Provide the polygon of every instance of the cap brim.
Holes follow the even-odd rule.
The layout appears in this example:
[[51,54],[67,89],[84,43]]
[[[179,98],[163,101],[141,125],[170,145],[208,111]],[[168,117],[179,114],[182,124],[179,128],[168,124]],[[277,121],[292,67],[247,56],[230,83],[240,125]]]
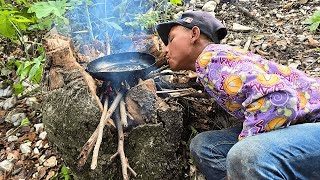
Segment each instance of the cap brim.
[[161,39],[167,47],[168,43],[168,36],[170,32],[171,28],[177,25],[181,25],[177,22],[165,22],[167,23],[162,23],[157,25],[156,29]]

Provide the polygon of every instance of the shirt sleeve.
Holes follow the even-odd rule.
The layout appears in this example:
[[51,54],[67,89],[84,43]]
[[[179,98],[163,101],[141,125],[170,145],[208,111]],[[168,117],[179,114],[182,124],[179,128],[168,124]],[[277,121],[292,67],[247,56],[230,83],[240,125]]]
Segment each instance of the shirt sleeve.
[[[220,51],[216,52],[205,52],[200,55],[197,61],[196,66],[198,74],[198,80],[203,84],[210,95],[212,95],[223,108],[228,110],[231,102],[233,102],[232,107],[233,114],[241,114],[237,117],[244,117],[242,132],[239,135],[239,140],[243,139],[247,137],[266,132],[279,128],[287,126],[296,118],[299,104],[298,93],[295,91],[290,82],[279,74],[270,74],[264,69],[262,64],[260,64],[246,56],[245,58],[236,55],[229,51]],[[240,107],[237,109],[233,107]]]

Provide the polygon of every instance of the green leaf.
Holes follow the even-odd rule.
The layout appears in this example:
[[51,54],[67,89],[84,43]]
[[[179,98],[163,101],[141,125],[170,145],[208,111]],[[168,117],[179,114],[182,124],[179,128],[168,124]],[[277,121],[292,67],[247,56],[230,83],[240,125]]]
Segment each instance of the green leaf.
[[169,1],[173,4],[182,4],[182,1],[180,0],[171,0]]
[[21,121],[20,126],[27,126],[31,124],[31,123],[27,117],[25,118]]
[[69,168],[64,165],[61,169],[61,174],[62,172],[61,178],[62,176],[65,180],[69,180],[70,178],[70,174],[69,176],[70,172]]
[[33,60],[34,64],[30,70],[28,77],[30,79],[34,77],[40,66],[41,62],[41,57],[37,57],[39,58],[36,58]]
[[13,85],[14,90],[14,94],[17,95],[21,94],[24,90],[24,88],[21,82],[18,83]]
[[319,20],[318,22],[316,22],[309,26],[309,28],[312,32],[313,31],[317,30],[318,26],[319,28],[320,22]]

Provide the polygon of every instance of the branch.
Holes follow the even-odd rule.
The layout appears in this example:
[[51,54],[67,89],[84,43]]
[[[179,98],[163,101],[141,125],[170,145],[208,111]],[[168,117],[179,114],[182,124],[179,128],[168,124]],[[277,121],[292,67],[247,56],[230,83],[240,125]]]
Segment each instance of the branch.
[[120,101],[123,96],[124,92],[119,92],[113,102],[108,111],[103,113],[101,118],[100,121],[98,131],[98,135],[94,150],[92,159],[91,168],[91,169],[95,169],[97,165],[97,161],[99,149],[102,141],[103,131],[103,127],[104,129],[105,124],[104,120],[110,118],[113,112],[114,112]]

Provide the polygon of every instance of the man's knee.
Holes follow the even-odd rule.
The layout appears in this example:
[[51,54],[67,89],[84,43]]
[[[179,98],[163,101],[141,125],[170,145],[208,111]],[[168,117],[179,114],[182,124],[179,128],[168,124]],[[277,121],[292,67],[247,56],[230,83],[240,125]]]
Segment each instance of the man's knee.
[[230,150],[227,155],[226,165],[227,167],[228,174],[229,174],[234,177],[241,177],[241,174],[245,174],[249,172],[255,171],[255,169],[259,167],[259,164],[263,164],[265,162],[263,162],[265,158],[262,157],[263,150],[261,151],[259,144],[259,142],[242,140],[234,145]]
[[191,140],[190,146],[189,146],[191,154],[193,157],[199,155],[203,150],[203,146],[206,142],[206,138],[204,134],[205,133],[201,133],[197,135]]

